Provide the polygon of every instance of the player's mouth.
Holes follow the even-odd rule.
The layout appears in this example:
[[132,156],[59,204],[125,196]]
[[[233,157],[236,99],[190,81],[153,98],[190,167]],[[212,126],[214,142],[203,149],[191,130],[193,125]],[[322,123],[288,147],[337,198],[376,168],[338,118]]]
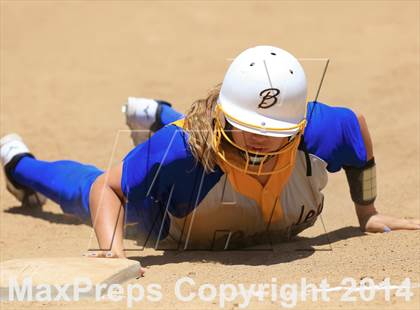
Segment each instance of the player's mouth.
[[247,146],[247,150],[253,153],[259,154],[263,153],[267,153],[268,151],[268,149],[267,148],[259,147]]

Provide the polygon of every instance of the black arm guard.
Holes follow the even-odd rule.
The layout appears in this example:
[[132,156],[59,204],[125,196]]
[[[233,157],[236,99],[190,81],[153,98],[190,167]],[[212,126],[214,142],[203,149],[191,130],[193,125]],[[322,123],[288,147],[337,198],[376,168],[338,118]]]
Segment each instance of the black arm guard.
[[360,168],[345,166],[347,167],[343,167],[345,171],[350,190],[351,197],[354,202],[360,205],[368,205],[374,202],[376,198],[376,165],[373,157],[372,159],[368,161],[364,167]]

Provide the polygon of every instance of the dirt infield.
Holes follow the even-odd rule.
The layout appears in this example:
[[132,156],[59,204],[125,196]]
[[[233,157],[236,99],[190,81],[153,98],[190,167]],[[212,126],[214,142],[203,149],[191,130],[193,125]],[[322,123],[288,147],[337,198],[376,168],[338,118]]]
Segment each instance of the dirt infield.
[[[94,164],[104,169],[121,159],[132,148],[128,133],[118,131],[126,128],[120,108],[128,96],[160,98],[172,102],[177,109],[184,111],[194,99],[204,96],[210,87],[220,82],[231,58],[247,47],[264,44],[282,47],[300,58],[329,58],[331,62],[318,100],[332,105],[349,107],[365,115],[373,138],[378,180],[377,208],[383,213],[408,218],[420,218],[419,193],[420,97],[420,3],[416,1],[324,1],[218,2],[68,1],[1,1],[0,118],[0,135],[15,131],[21,135],[38,158],[47,160],[70,159]],[[358,281],[369,276],[376,284],[389,276],[392,284],[399,284],[407,277],[417,286],[420,282],[420,232],[395,232],[373,235],[360,233],[343,172],[329,175],[323,218],[326,232],[320,220],[296,241],[274,246],[273,251],[237,252],[166,252],[150,249],[130,252],[130,256],[139,260],[147,269],[146,277],[129,282],[143,285],[160,283],[163,298],[160,302],[140,301],[134,307],[145,309],[220,309],[218,299],[208,302],[197,299],[187,302],[179,301],[174,294],[175,281],[187,275],[198,284],[234,284],[271,283],[274,276],[279,283],[298,283],[303,277],[318,284],[324,277],[332,287],[343,286],[342,278],[351,277]],[[5,189],[4,174],[1,174],[0,261],[17,258],[79,256],[95,242],[91,227],[61,213],[58,206],[50,201],[42,211],[25,211]],[[357,292],[355,302],[342,301],[343,291],[331,292],[329,302],[297,302],[296,309],[419,309],[420,303],[418,285],[410,302],[391,293],[390,301],[386,301],[383,291],[378,291],[372,302],[362,301]],[[127,306],[125,302],[83,300],[79,302],[2,302],[3,309],[54,309],[58,307],[73,309],[116,309]],[[279,309],[281,304],[267,300],[253,299],[247,309]],[[316,62],[308,78],[313,86],[319,81],[322,65]],[[240,309],[240,300],[228,303],[223,309]],[[126,240],[126,247],[139,249],[133,240]]]

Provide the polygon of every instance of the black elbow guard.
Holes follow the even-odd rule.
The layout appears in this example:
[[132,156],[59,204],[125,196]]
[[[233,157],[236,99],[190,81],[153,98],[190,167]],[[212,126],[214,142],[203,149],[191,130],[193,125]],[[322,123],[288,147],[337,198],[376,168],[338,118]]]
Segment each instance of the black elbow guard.
[[345,171],[350,190],[351,197],[354,202],[361,205],[368,205],[374,202],[376,198],[377,193],[376,188],[376,165],[373,157],[372,159],[367,162],[365,166],[360,168],[352,167],[347,166],[343,167]]

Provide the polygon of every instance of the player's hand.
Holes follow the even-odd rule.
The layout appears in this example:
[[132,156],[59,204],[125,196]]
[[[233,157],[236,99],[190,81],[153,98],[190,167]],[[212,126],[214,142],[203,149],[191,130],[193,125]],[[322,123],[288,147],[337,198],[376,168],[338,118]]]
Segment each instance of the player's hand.
[[84,252],[83,256],[91,258],[126,258],[124,252],[118,253],[110,251],[89,251],[85,253]]
[[403,219],[385,215],[377,213],[371,216],[367,221],[364,228],[365,231],[374,233],[381,232],[389,232],[393,230],[420,230],[420,220],[414,219]]
[[[117,255],[113,253],[110,251],[94,251],[96,252],[91,251],[84,254],[82,255],[91,258],[121,258],[126,259],[126,257],[124,253],[120,254],[122,255]],[[141,267],[140,268],[139,273],[139,277],[143,277],[146,271],[145,268]]]

